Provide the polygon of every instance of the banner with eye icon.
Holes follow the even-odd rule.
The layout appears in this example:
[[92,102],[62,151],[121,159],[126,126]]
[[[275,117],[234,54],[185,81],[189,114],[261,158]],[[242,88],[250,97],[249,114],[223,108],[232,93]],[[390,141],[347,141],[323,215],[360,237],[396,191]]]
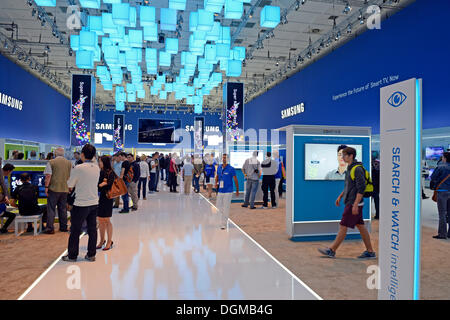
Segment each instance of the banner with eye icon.
[[380,211],[385,214],[379,225],[379,272],[380,288],[378,294],[379,299],[387,300],[412,299],[416,300],[420,298],[420,288],[421,204],[421,167],[422,97],[422,79],[412,79],[397,83],[380,89]]

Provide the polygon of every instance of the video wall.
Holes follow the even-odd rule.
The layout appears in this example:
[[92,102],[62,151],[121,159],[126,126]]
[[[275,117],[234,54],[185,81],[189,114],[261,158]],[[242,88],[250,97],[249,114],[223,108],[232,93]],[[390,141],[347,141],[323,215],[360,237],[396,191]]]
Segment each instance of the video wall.
[[[179,112],[166,113],[144,112],[131,112],[101,111],[96,108],[95,113],[96,124],[95,125],[95,145],[99,148],[113,148],[113,123],[115,115],[124,115],[124,120],[123,127],[124,131],[123,144],[125,148],[153,148],[155,143],[157,147],[162,149],[175,148],[191,149],[198,148],[205,148],[217,146],[222,140],[222,124],[219,114],[202,114],[202,115]],[[201,139],[203,136],[203,146]]]

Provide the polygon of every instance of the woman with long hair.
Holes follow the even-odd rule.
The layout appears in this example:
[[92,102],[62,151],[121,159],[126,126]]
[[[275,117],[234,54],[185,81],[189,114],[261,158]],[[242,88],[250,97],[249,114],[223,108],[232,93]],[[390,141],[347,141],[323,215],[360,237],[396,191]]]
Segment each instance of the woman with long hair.
[[[110,250],[113,246],[112,236],[113,230],[112,225],[110,219],[112,217],[113,205],[114,199],[110,199],[107,197],[107,193],[111,188],[116,177],[111,165],[111,160],[109,156],[105,155],[100,157],[99,162],[100,171],[99,184],[98,184],[100,195],[99,199],[98,212],[97,216],[99,224],[100,240],[99,244],[97,245],[97,249],[101,249],[103,247],[103,251]],[[106,243],[105,236],[105,231],[108,237],[108,241]]]

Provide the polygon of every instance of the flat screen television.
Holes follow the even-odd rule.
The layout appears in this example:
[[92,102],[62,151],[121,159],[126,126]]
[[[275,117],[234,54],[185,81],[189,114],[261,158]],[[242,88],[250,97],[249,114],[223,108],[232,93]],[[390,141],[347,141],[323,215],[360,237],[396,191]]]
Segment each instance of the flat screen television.
[[[347,166],[338,154],[337,148],[342,144],[305,144],[305,180],[345,180],[345,173]],[[362,159],[362,145],[346,145],[356,149],[356,159],[361,162]]]
[[442,147],[426,147],[425,152],[425,159],[428,160],[432,160],[437,161],[440,159],[444,152],[444,148]]
[[[230,159],[229,161],[231,166],[237,169],[241,169],[242,168],[244,164],[246,159],[248,159],[252,157],[255,150],[251,150],[251,151],[246,150],[244,151],[230,151]],[[257,159],[261,162],[260,163],[264,160],[264,152],[259,150]]]
[[170,120],[148,119],[139,119],[138,136],[138,143],[181,143],[181,137],[174,131],[181,128],[181,120]]
[[27,172],[30,176],[30,183],[39,187],[39,198],[45,198],[47,197],[45,193],[45,176],[43,172],[29,171],[13,171],[11,174],[11,180],[10,189],[11,193],[19,186],[22,184],[20,177],[22,173]]

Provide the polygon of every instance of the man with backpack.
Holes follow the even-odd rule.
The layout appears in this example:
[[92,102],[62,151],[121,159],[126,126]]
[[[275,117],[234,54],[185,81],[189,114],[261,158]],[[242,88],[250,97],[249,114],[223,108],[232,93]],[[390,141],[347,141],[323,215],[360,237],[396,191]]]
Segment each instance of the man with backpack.
[[338,207],[342,198],[344,199],[345,209],[340,224],[340,229],[334,241],[329,248],[324,249],[320,248],[319,252],[328,257],[334,258],[336,251],[345,238],[347,233],[347,228],[352,228],[357,227],[360,233],[366,249],[358,258],[375,258],[376,256],[371,244],[370,236],[364,224],[362,212],[364,203],[363,198],[368,191],[373,192],[373,187],[369,175],[363,166],[361,162],[357,162],[356,158],[356,149],[347,146],[342,152],[342,158],[348,165],[345,175],[345,186],[344,190],[339,196],[335,203]]

